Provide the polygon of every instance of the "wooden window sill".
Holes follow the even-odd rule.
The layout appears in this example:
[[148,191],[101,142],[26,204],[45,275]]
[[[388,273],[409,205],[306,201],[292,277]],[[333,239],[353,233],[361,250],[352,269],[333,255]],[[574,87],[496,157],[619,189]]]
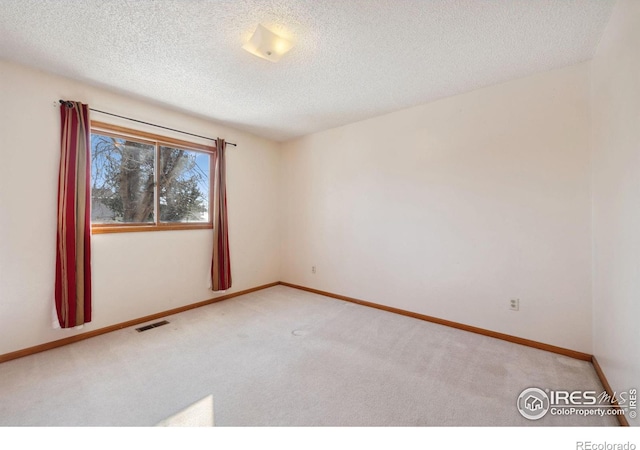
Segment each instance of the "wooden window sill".
[[166,224],[156,225],[152,224],[148,225],[92,225],[92,234],[122,233],[135,232],[169,231],[178,230],[210,229],[213,229],[213,225],[210,223],[183,223],[179,224]]

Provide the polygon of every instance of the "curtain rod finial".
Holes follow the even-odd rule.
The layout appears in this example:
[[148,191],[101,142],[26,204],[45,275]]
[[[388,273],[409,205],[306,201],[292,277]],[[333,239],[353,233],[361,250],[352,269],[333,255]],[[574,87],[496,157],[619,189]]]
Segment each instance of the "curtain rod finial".
[[73,108],[74,106],[72,102],[60,99],[59,102],[61,104],[63,104],[69,108]]

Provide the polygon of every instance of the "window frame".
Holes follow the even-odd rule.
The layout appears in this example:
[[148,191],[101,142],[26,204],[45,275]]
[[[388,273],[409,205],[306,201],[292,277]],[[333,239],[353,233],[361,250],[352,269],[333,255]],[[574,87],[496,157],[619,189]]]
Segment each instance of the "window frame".
[[[120,233],[133,232],[183,230],[204,229],[213,229],[213,215],[214,187],[213,178],[216,153],[216,147],[208,146],[165,136],[97,121],[91,121],[90,134],[98,134],[127,139],[155,146],[154,163],[154,223],[91,223],[92,234]],[[159,174],[157,169],[160,161],[160,146],[167,146],[184,150],[209,154],[209,197],[208,222],[188,222],[178,223],[160,222],[160,201],[158,181]]]

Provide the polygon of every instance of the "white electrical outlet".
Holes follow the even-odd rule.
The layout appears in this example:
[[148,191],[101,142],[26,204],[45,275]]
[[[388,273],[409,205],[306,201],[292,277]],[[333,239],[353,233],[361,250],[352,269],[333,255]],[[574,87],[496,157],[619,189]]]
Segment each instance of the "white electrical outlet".
[[312,274],[315,274],[316,272],[316,266],[312,266],[311,270]]
[[519,311],[519,299],[511,299],[510,302],[509,309],[513,311]]

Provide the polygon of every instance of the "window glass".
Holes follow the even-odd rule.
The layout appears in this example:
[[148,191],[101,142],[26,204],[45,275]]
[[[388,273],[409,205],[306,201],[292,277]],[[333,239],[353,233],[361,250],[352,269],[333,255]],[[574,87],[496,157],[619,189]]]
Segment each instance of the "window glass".
[[154,188],[155,145],[106,135],[92,134],[91,148],[92,166],[91,174],[92,204],[91,218],[93,223],[154,223],[155,219],[154,210],[155,199]]
[[164,146],[160,146],[159,180],[159,199],[160,221],[173,223],[194,222],[209,222],[209,187],[210,155],[206,153]]

